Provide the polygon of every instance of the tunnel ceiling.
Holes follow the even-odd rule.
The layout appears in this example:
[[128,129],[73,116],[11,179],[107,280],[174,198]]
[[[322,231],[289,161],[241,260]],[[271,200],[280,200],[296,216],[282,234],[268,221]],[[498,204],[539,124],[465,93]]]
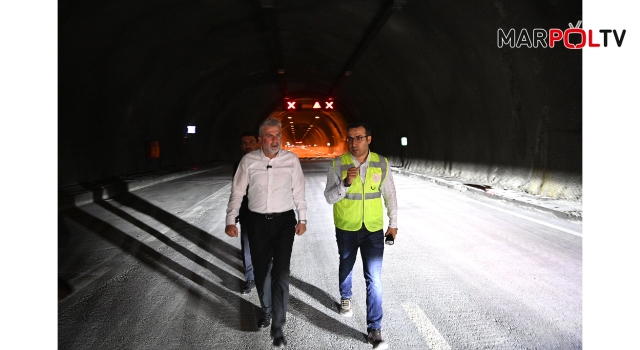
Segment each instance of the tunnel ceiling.
[[[307,132],[302,111],[295,118],[295,138],[306,132],[310,141],[344,137],[344,123],[362,119],[372,124],[376,146],[392,156],[401,152],[399,137],[408,136],[416,157],[464,162],[471,161],[529,167],[536,152],[536,129],[542,126],[575,139],[581,130],[581,54],[573,50],[513,49],[496,47],[497,28],[567,28],[567,24],[581,19],[581,1],[478,1],[356,0],[280,1],[272,0],[168,1],[112,0],[108,1],[59,1],[59,174],[61,182],[75,182],[149,168],[142,145],[147,140],[157,140],[161,144],[164,165],[177,164],[186,158],[199,162],[238,156],[237,136],[246,129],[255,130],[260,121],[270,115],[283,115],[287,137],[294,138],[286,120],[284,99],[334,99],[335,111],[323,111],[315,130]],[[560,165],[576,172],[582,167],[578,160],[548,156],[549,167]],[[190,136],[190,155],[181,154],[187,125],[197,125],[198,134]],[[581,152],[577,138],[566,152]],[[474,130],[490,136],[479,137]]]

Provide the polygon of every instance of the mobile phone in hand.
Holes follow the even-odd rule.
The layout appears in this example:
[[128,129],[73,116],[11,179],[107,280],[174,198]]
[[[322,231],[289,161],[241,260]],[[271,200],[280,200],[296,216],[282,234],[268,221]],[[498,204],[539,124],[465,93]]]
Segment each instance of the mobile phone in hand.
[[393,245],[394,244],[394,240],[393,235],[389,234],[387,234],[385,240],[385,244],[389,245]]

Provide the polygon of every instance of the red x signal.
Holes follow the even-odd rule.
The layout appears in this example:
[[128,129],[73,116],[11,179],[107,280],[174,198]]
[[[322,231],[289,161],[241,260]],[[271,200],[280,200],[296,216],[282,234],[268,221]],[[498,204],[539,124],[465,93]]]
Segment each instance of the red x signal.
[[294,101],[292,102],[287,102],[287,105],[288,103],[287,109],[296,109],[295,104],[296,102]]
[[333,101],[329,101],[331,102],[325,102],[325,109],[333,109]]

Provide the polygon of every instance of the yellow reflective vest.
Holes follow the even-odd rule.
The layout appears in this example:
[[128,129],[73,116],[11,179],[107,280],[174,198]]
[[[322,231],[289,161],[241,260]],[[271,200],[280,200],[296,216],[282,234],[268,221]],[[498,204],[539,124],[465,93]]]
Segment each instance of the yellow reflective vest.
[[[333,205],[334,223],[337,228],[347,231],[359,231],[364,223],[367,230],[373,232],[383,229],[383,212],[381,187],[385,180],[388,169],[388,160],[384,157],[380,156],[374,152],[370,152],[369,157],[369,161],[365,180],[363,184],[359,173],[351,185],[347,189],[345,197]],[[346,153],[336,158],[332,162],[333,169],[337,173],[341,174],[341,181],[346,178],[348,169],[356,166],[350,153]]]

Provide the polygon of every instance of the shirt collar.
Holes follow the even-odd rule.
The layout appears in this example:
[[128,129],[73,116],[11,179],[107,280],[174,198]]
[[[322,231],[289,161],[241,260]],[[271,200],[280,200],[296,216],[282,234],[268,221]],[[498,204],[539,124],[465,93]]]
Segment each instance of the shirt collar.
[[[355,157],[350,153],[350,155],[356,166],[357,167],[361,166],[361,165]],[[363,164],[368,164],[368,163],[370,156],[370,150],[368,150],[367,156]]]
[[275,158],[271,158],[267,157],[261,147],[259,150],[259,151],[262,158],[265,159],[269,160],[274,159],[279,156],[279,155],[283,149],[281,147],[278,151],[274,157]]

